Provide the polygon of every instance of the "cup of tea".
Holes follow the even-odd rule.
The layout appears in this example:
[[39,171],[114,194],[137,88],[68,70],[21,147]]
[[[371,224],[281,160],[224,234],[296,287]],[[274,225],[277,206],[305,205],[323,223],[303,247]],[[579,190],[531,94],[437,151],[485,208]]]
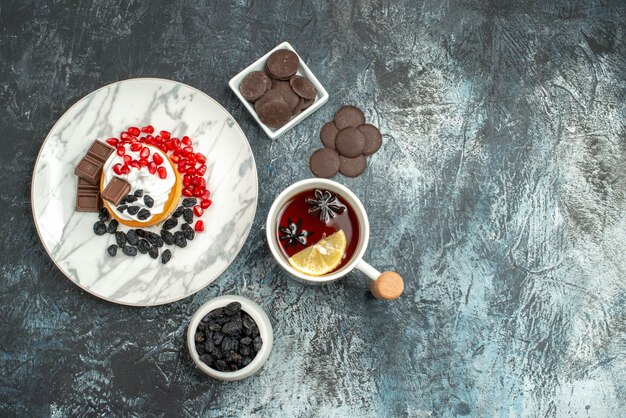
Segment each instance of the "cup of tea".
[[404,288],[403,278],[395,272],[380,272],[362,259],[367,247],[370,235],[368,216],[361,202],[354,193],[344,186],[331,180],[316,178],[296,182],[280,193],[273,203],[269,211],[266,223],[266,234],[269,247],[278,264],[294,278],[302,283],[319,285],[336,281],[355,269],[359,270],[372,280],[370,288],[375,297],[382,299],[394,299],[400,296]]

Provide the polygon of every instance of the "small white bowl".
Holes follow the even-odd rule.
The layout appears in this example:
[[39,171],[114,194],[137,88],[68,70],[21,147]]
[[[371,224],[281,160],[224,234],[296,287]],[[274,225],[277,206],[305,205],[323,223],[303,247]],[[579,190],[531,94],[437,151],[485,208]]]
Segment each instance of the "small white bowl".
[[[293,48],[288,42],[283,42],[235,76],[229,82],[229,86],[268,136],[272,139],[276,139],[299,123],[318,109],[327,102],[329,96],[327,92],[315,76]],[[243,78],[249,73],[253,71],[259,71],[264,69],[266,61],[270,54],[279,49],[286,49],[290,50],[298,55],[299,61],[298,75],[303,75],[314,85],[317,90],[317,95],[313,104],[308,108],[293,118],[285,125],[277,129],[271,128],[262,123],[257,114],[252,103],[248,102],[241,94],[239,90],[239,86]]]
[[[240,296],[232,295],[227,295],[214,298],[202,305],[195,313],[191,319],[187,333],[187,343],[190,354],[197,367],[206,374],[216,379],[227,381],[231,381],[243,379],[253,374],[259,370],[267,360],[271,352],[273,341],[273,330],[270,320],[260,306],[248,299]],[[249,365],[239,370],[231,372],[222,372],[211,368],[201,361],[200,357],[195,348],[195,334],[199,323],[204,316],[215,309],[225,306],[232,302],[239,302],[243,311],[249,314],[256,323],[258,327],[263,344],[261,349]]]

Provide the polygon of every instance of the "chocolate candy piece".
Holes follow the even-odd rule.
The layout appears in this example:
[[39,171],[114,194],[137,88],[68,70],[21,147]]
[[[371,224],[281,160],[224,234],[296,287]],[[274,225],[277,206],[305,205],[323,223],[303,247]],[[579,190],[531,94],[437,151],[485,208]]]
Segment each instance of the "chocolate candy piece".
[[299,57],[293,52],[286,49],[279,49],[281,50],[274,51],[268,58],[266,62],[267,72],[274,78],[281,80],[287,80],[296,73],[299,65]]
[[365,137],[357,128],[349,127],[348,128],[342,129],[337,133],[335,140],[335,148],[340,155],[349,158],[355,158],[362,154],[365,144]]
[[334,121],[338,129],[341,130],[348,127],[353,127],[355,128],[365,123],[365,118],[363,112],[355,106],[348,105],[340,108],[335,114]]
[[291,107],[282,99],[280,100],[273,100],[265,102],[256,108],[260,120],[266,125],[272,128],[279,128],[288,123],[291,117]]
[[281,94],[276,90],[272,89],[273,90],[268,91],[259,99],[255,102],[255,110],[258,115],[259,111],[259,107],[266,103],[270,101],[276,100],[280,100],[284,101],[284,100]]
[[131,186],[127,181],[117,177],[113,177],[102,192],[101,196],[116,206],[121,202],[124,197],[130,192]]
[[273,82],[273,86],[272,90],[277,91],[283,98],[286,103],[290,106],[290,110],[294,110],[298,105],[300,98],[293,90],[289,82],[277,80]]
[[302,98],[311,100],[316,98],[317,92],[315,87],[307,78],[297,75],[290,77],[289,83],[291,87],[296,94]]
[[84,180],[90,183],[95,185],[99,182],[103,167],[103,163],[95,159],[89,155],[85,155],[80,161],[75,170],[75,175]]
[[339,171],[340,165],[340,158],[337,152],[329,148],[322,148],[314,152],[311,156],[309,162],[310,170],[316,177],[329,178],[333,177]]
[[362,124],[357,129],[365,136],[365,146],[363,150],[363,155],[369,156],[375,153],[381,147],[382,143],[382,136],[380,130],[376,127],[370,124]]
[[75,210],[79,212],[98,212],[101,206],[101,202],[99,188],[97,185],[93,185],[83,179],[78,178],[77,193],[75,206]]
[[253,102],[259,99],[268,89],[268,84],[270,84],[269,77],[262,71],[253,71],[245,76],[241,82],[239,88],[241,95],[247,100]]
[[347,158],[340,155],[340,167],[339,172],[344,176],[353,178],[359,176],[365,171],[366,167],[366,160],[365,156],[361,155],[355,158]]
[[106,144],[96,140],[93,143],[87,152],[87,155],[100,162],[104,165],[109,156],[115,151],[115,149]]
[[338,130],[334,122],[331,121],[325,124],[322,128],[320,132],[320,138],[322,143],[328,148],[335,149],[335,140]]

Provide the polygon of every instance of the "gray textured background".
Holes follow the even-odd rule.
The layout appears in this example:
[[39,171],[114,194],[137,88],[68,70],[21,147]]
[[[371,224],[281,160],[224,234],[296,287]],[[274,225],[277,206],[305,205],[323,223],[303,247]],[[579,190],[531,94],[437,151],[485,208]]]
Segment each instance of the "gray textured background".
[[[0,157],[1,265],[0,416],[182,415],[347,416],[622,416],[626,407],[626,245],[625,196],[626,131],[625,122],[626,75],[625,6],[623,1],[580,2],[444,1],[280,2],[136,2],[0,1]],[[48,130],[70,105],[89,92],[112,81],[141,76],[164,77],[184,82],[211,94],[231,112],[247,134],[257,160],[260,184],[259,208],[249,240],[231,267],[213,285],[184,301],[156,308],[134,309],[99,301],[63,278],[46,255],[34,230],[29,203],[29,184],[37,152]],[[367,279],[354,273],[338,284],[314,289],[289,280],[272,260],[264,240],[263,219],[275,194],[295,180],[309,177],[307,158],[319,145],[318,130],[344,102],[359,105],[384,132],[385,144],[361,179],[337,179],[352,188],[368,208],[373,232],[367,259],[382,269],[397,269],[407,280],[404,298],[387,304],[373,299],[366,291]],[[193,369],[183,345],[186,323],[198,305],[218,294],[242,294],[263,304],[275,326],[275,349],[260,374],[236,384],[212,381]],[[228,78],[284,39],[290,41],[332,95],[323,108],[279,140],[270,143],[226,86]]]

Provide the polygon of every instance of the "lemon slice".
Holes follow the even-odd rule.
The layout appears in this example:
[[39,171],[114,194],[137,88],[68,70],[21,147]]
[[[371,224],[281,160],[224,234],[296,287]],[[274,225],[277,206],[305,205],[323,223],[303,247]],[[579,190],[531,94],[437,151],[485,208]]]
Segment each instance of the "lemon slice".
[[305,274],[313,276],[321,276],[335,269],[341,262],[346,250],[346,239],[344,231],[340,230],[332,234],[327,237],[323,238],[317,243],[294,254],[288,261],[295,269]]

